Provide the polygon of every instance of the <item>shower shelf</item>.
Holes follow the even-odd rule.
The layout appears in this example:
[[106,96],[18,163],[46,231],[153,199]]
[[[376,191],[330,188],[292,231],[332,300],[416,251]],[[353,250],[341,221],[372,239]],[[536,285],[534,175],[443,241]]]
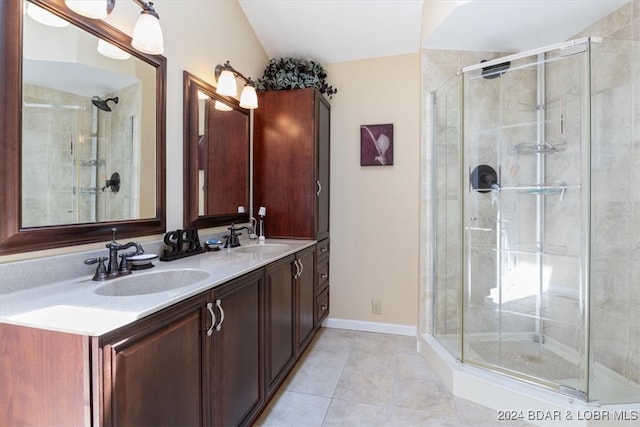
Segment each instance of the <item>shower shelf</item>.
[[561,245],[545,244],[542,249],[538,249],[533,245],[520,245],[514,248],[507,248],[495,249],[496,252],[511,254],[535,255],[559,256],[573,258],[578,258],[579,254],[570,252],[566,246]]
[[517,154],[552,154],[564,151],[567,149],[567,143],[565,142],[549,143],[551,142],[544,142],[540,144],[536,143],[524,144],[518,144],[513,147],[513,151]]
[[98,189],[97,187],[81,187],[79,190],[79,194],[92,195],[97,193]]
[[570,251],[567,247],[562,245],[546,244],[540,249],[536,249],[534,245],[523,244],[508,248],[496,248],[494,244],[489,244],[477,243],[470,246],[470,249],[495,253],[499,253],[503,255],[513,254],[514,255],[527,255],[532,256],[539,255],[559,257],[570,259],[580,259],[580,254],[574,251]]
[[[569,187],[567,183],[558,183],[556,184],[530,185],[526,185],[509,187],[500,187],[496,190],[501,191],[515,191],[520,193],[524,193],[532,195],[559,195],[563,197]],[[574,188],[580,190],[580,185],[574,187]]]
[[81,161],[80,165],[84,167],[97,166],[104,166],[106,163],[104,159],[91,159],[87,160]]

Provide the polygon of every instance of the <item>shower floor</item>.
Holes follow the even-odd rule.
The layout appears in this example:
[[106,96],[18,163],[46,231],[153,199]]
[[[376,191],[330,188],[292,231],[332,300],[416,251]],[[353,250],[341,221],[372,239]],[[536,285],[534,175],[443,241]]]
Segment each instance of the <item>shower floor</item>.
[[511,340],[505,341],[489,340],[485,341],[475,341],[471,342],[472,359],[535,377],[563,383],[568,379],[577,379],[581,377],[578,366],[536,342],[523,340],[515,341]]

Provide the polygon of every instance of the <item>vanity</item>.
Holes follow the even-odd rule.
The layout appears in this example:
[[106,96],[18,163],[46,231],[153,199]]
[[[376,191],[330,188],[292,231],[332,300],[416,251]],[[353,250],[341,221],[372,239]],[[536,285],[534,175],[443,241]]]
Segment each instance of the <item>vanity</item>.
[[[123,279],[95,282],[88,277],[3,295],[0,340],[7,351],[2,354],[0,367],[3,385],[0,391],[0,400],[7,409],[0,414],[0,425],[77,425],[110,426],[133,425],[251,425],[288,374],[320,326],[322,310],[316,304],[319,289],[317,263],[327,251],[314,240],[267,240],[263,243],[250,241],[237,248],[211,252],[167,263],[162,262],[149,271],[136,271]],[[134,284],[145,281],[147,275],[154,275],[160,290]],[[170,276],[174,282],[184,276],[184,286],[164,286],[160,276]]]

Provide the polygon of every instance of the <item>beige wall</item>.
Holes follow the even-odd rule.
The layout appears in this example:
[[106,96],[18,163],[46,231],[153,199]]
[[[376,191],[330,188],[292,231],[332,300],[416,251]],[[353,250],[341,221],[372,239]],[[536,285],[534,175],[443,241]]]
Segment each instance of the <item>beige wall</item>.
[[[416,326],[418,309],[418,247],[420,108],[420,54],[415,54],[325,65],[329,83],[339,90],[331,101],[331,289],[331,318],[388,323]],[[360,167],[360,124],[394,124],[394,166]],[[382,315],[372,315],[370,302],[374,297],[382,300]],[[400,77],[389,80],[390,75]]]

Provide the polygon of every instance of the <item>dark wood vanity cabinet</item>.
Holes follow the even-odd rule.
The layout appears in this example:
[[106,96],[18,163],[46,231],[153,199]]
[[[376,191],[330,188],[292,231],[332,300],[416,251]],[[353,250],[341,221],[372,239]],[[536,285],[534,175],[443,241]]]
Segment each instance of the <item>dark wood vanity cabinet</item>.
[[312,246],[99,337],[91,337],[0,323],[0,341],[6,349],[0,353],[0,408],[0,425],[76,425],[113,427],[149,425],[200,426],[243,426],[252,424],[283,381],[312,339],[325,313],[318,311],[318,303],[328,288],[328,281],[318,269],[327,266],[328,239]]
[[294,285],[293,278],[295,256],[293,255],[275,262],[265,268],[265,298],[266,302],[265,321],[266,343],[265,366],[267,395],[271,395],[282,381],[295,361],[294,336]]
[[299,268],[294,275],[294,283],[295,303],[294,310],[296,317],[295,328],[294,330],[296,354],[299,355],[303,352],[313,336],[314,330],[314,309],[315,303],[314,299],[315,295],[316,249],[314,246],[296,254],[296,257]]
[[282,382],[299,356],[309,343],[313,336],[314,330],[315,247],[311,247],[272,264],[266,267],[266,297],[266,376],[267,396],[271,395]]
[[259,108],[254,111],[254,176],[253,180],[254,196],[254,213],[261,206],[266,207],[265,236],[276,238],[304,238],[320,240],[329,237],[329,200],[330,104],[315,88],[291,90],[259,92]]
[[264,275],[262,269],[238,278],[212,291],[215,306],[216,324],[212,330],[210,346],[212,357],[207,360],[211,365],[209,380],[215,398],[211,399],[212,405],[211,411],[213,422],[205,425],[224,426],[250,425],[264,402],[263,369],[263,333],[263,304]]
[[325,239],[317,243],[317,255],[315,296],[314,319],[315,328],[318,329],[329,314],[329,276],[330,272],[329,265],[329,260],[330,250],[329,239]]
[[210,425],[221,426],[247,425],[256,414],[264,400],[262,377],[262,355],[263,275],[261,270],[241,277],[141,321],[107,338],[102,346],[103,406],[103,426],[171,425],[190,426]]
[[209,298],[205,293],[138,322],[133,325],[103,338],[97,356],[101,369],[96,370],[97,385],[103,384],[95,390],[101,399],[99,406],[102,410],[93,415],[102,421],[93,425],[112,426],[171,425],[196,426],[206,424],[208,402],[206,398],[210,393],[208,382],[202,380],[208,376],[209,338],[201,332],[210,318],[204,308]]

